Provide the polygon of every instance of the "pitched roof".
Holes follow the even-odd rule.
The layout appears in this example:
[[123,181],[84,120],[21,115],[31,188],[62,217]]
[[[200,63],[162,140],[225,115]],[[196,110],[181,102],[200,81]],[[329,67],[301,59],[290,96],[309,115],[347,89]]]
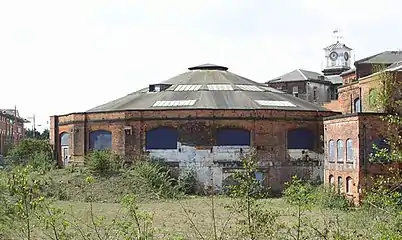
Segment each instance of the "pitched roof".
[[322,80],[324,75],[316,72],[300,69],[296,69],[279,77],[273,79],[268,82],[290,82],[297,81],[316,80]]
[[392,64],[384,70],[387,71],[398,71],[398,72],[402,71],[402,61],[398,61],[400,62],[396,62]]
[[[265,85],[227,71],[226,67],[209,64],[189,68],[189,71],[181,74],[162,82],[155,84],[153,88],[148,88],[137,91],[120,98],[88,110],[88,112],[103,112],[108,111],[131,110],[170,109],[272,109],[295,110],[324,111],[330,111],[322,107],[280,91]],[[158,85],[161,87],[159,91],[151,91]]]
[[349,50],[353,50],[351,48],[347,47],[344,43],[340,43],[338,40],[337,42],[329,46],[324,48],[324,50],[326,50],[331,51],[336,49],[345,48]]
[[385,51],[380,53],[364,58],[359,60],[355,62],[355,65],[358,64],[366,63],[371,64],[391,64],[397,62],[402,61],[402,51]]
[[357,69],[354,68],[350,69],[341,73],[340,76],[343,76],[351,73],[355,73],[357,71],[355,70]]

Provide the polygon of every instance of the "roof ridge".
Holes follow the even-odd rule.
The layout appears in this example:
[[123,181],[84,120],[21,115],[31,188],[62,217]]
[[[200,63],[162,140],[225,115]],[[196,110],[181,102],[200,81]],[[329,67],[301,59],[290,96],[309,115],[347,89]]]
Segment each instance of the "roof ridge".
[[308,79],[305,74],[300,70],[302,69],[297,69],[297,70],[302,76],[305,80],[309,80]]

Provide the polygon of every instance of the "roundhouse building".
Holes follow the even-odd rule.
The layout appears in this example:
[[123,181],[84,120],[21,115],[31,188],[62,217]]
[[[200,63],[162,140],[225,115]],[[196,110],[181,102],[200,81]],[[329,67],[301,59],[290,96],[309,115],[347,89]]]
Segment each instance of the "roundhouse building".
[[147,88],[83,112],[51,117],[50,137],[59,165],[82,163],[85,155],[93,149],[109,149],[130,159],[141,154],[146,154],[163,160],[173,167],[180,168],[191,168],[196,172],[198,180],[202,183],[214,184],[218,189],[228,181],[233,170],[241,167],[240,156],[252,148],[256,149],[261,162],[256,177],[268,185],[274,190],[281,190],[284,183],[294,175],[315,179],[323,177],[322,161],[323,157],[323,118],[337,114],[314,104],[232,73],[225,67],[208,64],[190,68],[186,72],[165,81],[151,85]]

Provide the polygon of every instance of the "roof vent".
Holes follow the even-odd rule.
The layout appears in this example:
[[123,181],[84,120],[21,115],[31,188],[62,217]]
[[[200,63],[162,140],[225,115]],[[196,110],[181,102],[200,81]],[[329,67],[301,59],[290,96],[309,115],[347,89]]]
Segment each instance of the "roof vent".
[[227,71],[228,69],[227,67],[211,64],[204,64],[202,65],[196,66],[188,68],[190,70],[214,70]]

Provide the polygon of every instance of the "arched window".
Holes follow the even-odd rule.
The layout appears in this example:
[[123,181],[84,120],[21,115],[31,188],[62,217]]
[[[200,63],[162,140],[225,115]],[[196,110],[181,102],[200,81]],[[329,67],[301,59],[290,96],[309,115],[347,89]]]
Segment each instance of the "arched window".
[[60,145],[63,146],[69,146],[70,138],[70,134],[66,132],[65,132],[61,134],[60,137]]
[[353,162],[355,157],[354,156],[352,140],[351,139],[347,139],[346,144],[346,161],[349,162]]
[[343,158],[344,150],[343,141],[339,139],[338,141],[337,139],[337,162],[343,162]]
[[335,183],[334,184],[335,179],[333,175],[330,175],[329,178],[329,183],[330,185],[334,185]]
[[158,127],[160,128],[155,128],[147,131],[146,134],[146,142],[145,146],[147,150],[150,150],[155,149],[153,150],[162,149],[177,149],[178,137],[179,136],[178,132],[175,128],[165,127]]
[[338,189],[338,193],[341,193],[342,191],[342,177],[338,177],[338,187],[337,185]]
[[352,193],[351,189],[353,184],[353,181],[351,177],[347,177],[346,180],[346,193]]
[[334,141],[331,139],[328,143],[328,150],[329,162],[335,162],[335,150]]
[[293,129],[288,131],[287,138],[287,148],[290,149],[307,149],[312,150],[314,147],[315,138],[314,140],[314,134],[311,130],[303,128],[296,128],[298,129]]
[[93,150],[104,150],[111,149],[112,145],[112,135],[110,131],[102,130],[98,130],[90,133],[89,137],[90,149]]
[[244,129],[232,128],[224,128],[222,129],[218,129],[216,137],[216,144],[219,146],[250,146],[251,144],[251,135],[250,131]]
[[356,98],[354,101],[354,112],[356,113],[361,112],[361,102],[360,98]]

